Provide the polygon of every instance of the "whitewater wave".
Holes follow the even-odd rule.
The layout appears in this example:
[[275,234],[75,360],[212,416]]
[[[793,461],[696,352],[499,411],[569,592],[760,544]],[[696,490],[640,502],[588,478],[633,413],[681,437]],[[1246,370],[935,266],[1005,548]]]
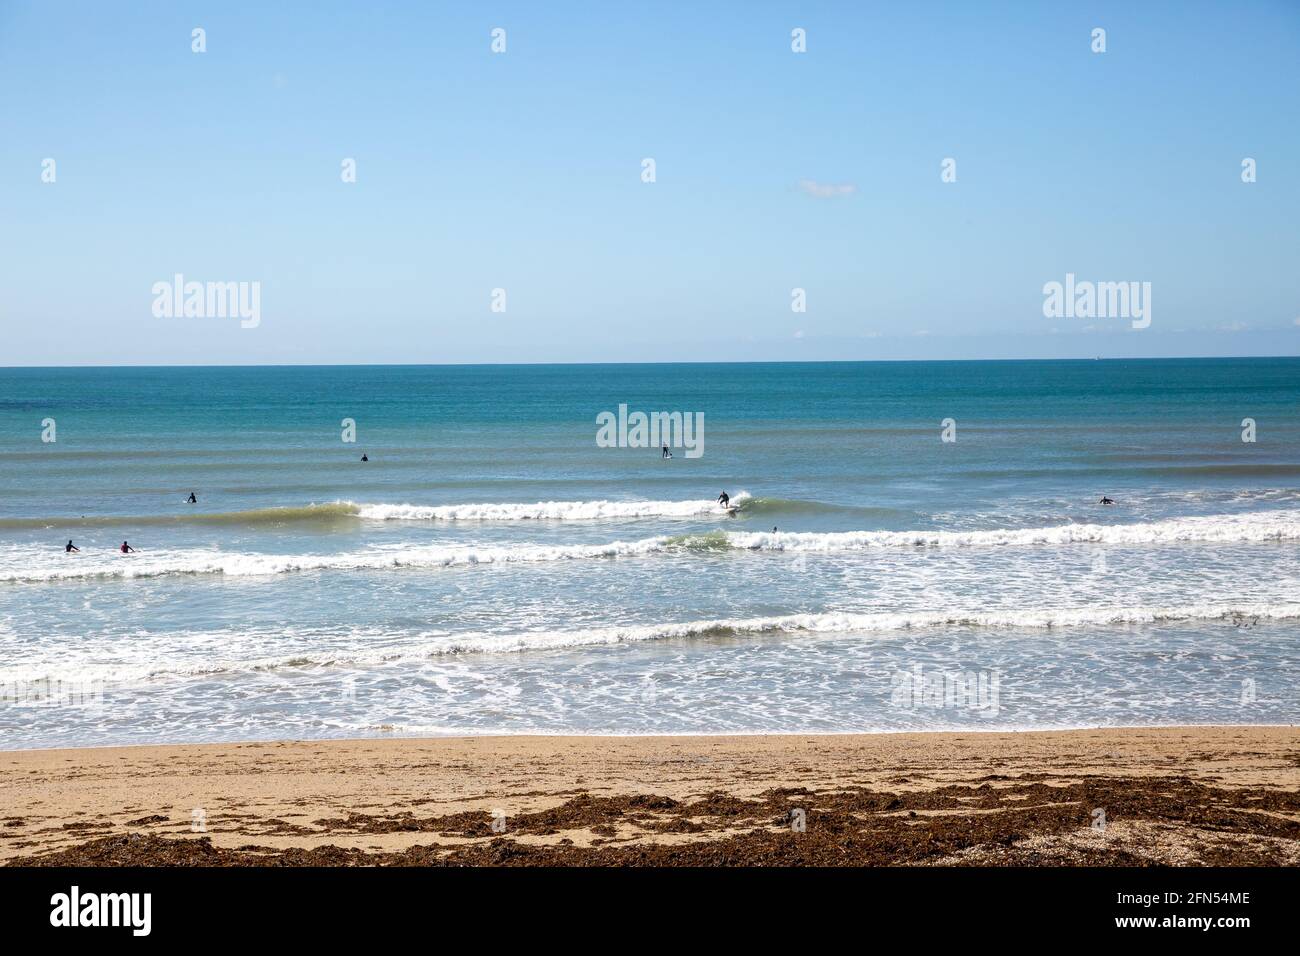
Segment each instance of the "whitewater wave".
[[847,552],[877,549],[1065,546],[1077,544],[1138,545],[1260,543],[1300,540],[1300,509],[1213,517],[1187,517],[1150,522],[1112,525],[1071,524],[1040,528],[967,531],[736,532],[720,531],[595,544],[538,544],[388,547],[333,554],[242,554],[213,550],[105,555],[49,553],[36,557],[8,553],[0,557],[0,583],[37,583],[83,579],[130,579],[180,575],[262,576],[297,572],[443,568],[447,567],[622,558],[738,550],[788,552]]
[[235,577],[269,576],[288,573],[323,571],[376,571],[388,569],[433,569],[460,566],[548,562],[564,560],[628,557],[650,554],[663,549],[666,538],[653,538],[639,541],[591,545],[429,546],[369,549],[351,553],[286,555],[268,554],[241,554],[210,550],[112,555],[103,557],[57,555],[57,559],[19,568],[0,567],[0,582],[33,583],[86,579],[143,579],[177,575],[219,575]]
[[819,533],[795,532],[734,532],[726,534],[731,547],[755,550],[806,551],[833,551],[905,547],[969,547],[1091,544],[1163,544],[1183,542],[1220,543],[1244,543],[1300,539],[1300,509],[1229,515],[1184,517],[1129,524],[1067,524],[1040,528],[998,529],[971,531],[862,531]]
[[[576,521],[654,517],[685,518],[726,515],[715,499],[671,501],[554,501],[531,503],[494,503],[435,506],[376,504],[357,506],[359,517],[376,520],[456,521],[501,521],[534,520]],[[863,515],[895,516],[906,513],[896,509],[838,505],[816,501],[752,496],[748,491],[741,491],[730,497],[731,506],[743,514],[851,513]]]
[[[360,503],[347,500],[302,505],[269,507],[227,512],[205,512],[186,510],[164,515],[102,515],[22,517],[0,517],[0,530],[187,525],[276,525],[369,521],[455,522],[570,521],[621,520],[643,518],[695,518],[722,517],[727,514],[713,499],[705,500],[638,500],[542,501],[530,503],[471,503],[447,505]],[[740,514],[751,516],[759,515],[840,514],[894,521],[916,513],[885,507],[873,507],[754,495],[742,490],[730,500]],[[1265,503],[1295,501],[1300,494],[1295,488],[1232,491],[1202,490],[1151,493],[1146,500],[1172,498],[1180,500],[1230,503],[1253,501]]]
[[[727,513],[714,500],[638,501],[593,500],[589,501],[548,501],[532,503],[474,503],[438,506],[402,504],[366,504],[349,501],[211,513],[189,512],[167,515],[0,518],[0,529],[39,529],[55,527],[124,527],[193,524],[252,525],[366,520],[381,521],[585,521],[655,517],[676,518],[723,516]],[[779,499],[754,499],[746,492],[739,492],[731,501],[743,511],[754,503],[762,510],[775,510],[783,504],[788,508],[816,507],[816,503],[783,502]]]
[[[164,649],[132,661],[94,662],[67,661],[0,669],[0,685],[47,679],[118,682],[166,677],[195,678],[239,671],[280,671],[327,667],[362,667],[466,654],[502,654],[697,638],[734,638],[780,634],[870,634],[951,627],[978,629],[1065,630],[1091,627],[1156,625],[1198,622],[1256,626],[1262,622],[1300,620],[1300,603],[1264,604],[1229,605],[1197,604],[1151,607],[1140,606],[878,612],[829,612],[556,631],[539,630],[508,633],[434,631],[404,635],[373,629],[353,629],[345,636],[354,646],[240,660],[223,657],[215,650],[229,647],[234,640],[251,640],[261,648],[284,639],[282,631],[258,635],[245,630],[236,638],[225,632],[166,636],[190,649],[206,650],[195,659],[167,661]],[[308,640],[312,635],[299,632],[295,637]],[[337,641],[341,635],[332,633],[324,637]]]
[[[369,520],[452,521],[581,521],[654,517],[672,517],[683,518],[726,514],[715,500],[656,501],[628,501],[594,500],[590,501],[552,501],[532,503],[490,503],[435,506],[376,504],[358,506],[358,516]],[[731,501],[743,509],[751,497],[747,492],[739,492]]]
[[[1172,607],[970,610],[923,612],[884,612],[874,613],[828,612],[752,618],[706,620],[667,624],[601,628],[576,631],[542,631],[507,634],[477,634],[449,635],[412,653],[387,653],[385,660],[469,653],[502,653],[703,637],[723,637],[780,633],[869,633],[942,627],[1051,629],[1112,625],[1133,625],[1195,621],[1273,621],[1300,618],[1300,604],[1263,604],[1228,606],[1206,604]],[[335,656],[330,663],[367,663],[365,657],[342,660]]]

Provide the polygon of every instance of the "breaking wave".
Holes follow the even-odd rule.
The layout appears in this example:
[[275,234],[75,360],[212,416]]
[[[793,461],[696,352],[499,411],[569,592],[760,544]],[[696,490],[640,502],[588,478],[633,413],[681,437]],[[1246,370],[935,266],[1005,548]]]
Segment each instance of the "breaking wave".
[[[144,656],[135,660],[80,664],[73,661],[34,667],[0,668],[0,683],[49,679],[53,673],[63,680],[127,681],[171,676],[194,677],[239,671],[274,671],[321,667],[372,666],[453,655],[517,653],[665,640],[703,638],[730,638],[776,634],[867,634],[946,627],[1039,630],[1213,622],[1236,625],[1300,619],[1300,603],[1260,604],[1229,605],[1199,604],[1151,607],[1140,606],[880,612],[829,612],[555,631],[541,630],[506,633],[434,631],[399,635],[378,629],[351,629],[345,637],[353,646],[242,660],[205,652],[195,658],[168,661]],[[196,650],[229,648],[232,638],[228,633],[185,634],[183,644]],[[239,635],[262,647],[285,636],[280,631],[260,636],[244,630]]]
[[789,532],[734,532],[727,535],[732,547],[756,550],[833,551],[899,547],[965,547],[1091,544],[1164,544],[1181,542],[1242,543],[1300,539],[1300,511],[1288,510],[1246,514],[1173,518],[1148,522],[1110,525],[1073,523],[1040,528],[1000,529],[969,531],[862,531],[819,533]]
[[[307,522],[366,521],[585,521],[655,517],[682,518],[723,516],[727,513],[712,499],[673,501],[548,501],[532,503],[474,503],[436,506],[403,504],[361,504],[349,501],[212,513],[192,512],[163,515],[76,516],[0,518],[0,529],[38,529],[56,527],[119,527],[173,525],[275,525]],[[745,492],[740,492],[731,499],[743,511],[752,502],[783,503],[778,499],[753,499]],[[816,506],[812,503],[788,502],[786,506]]]
[[[654,517],[671,517],[686,518],[726,514],[715,500],[656,501],[628,501],[595,500],[591,501],[552,501],[532,503],[490,503],[435,506],[379,504],[357,506],[359,517],[372,520],[453,521],[581,521]],[[751,498],[746,492],[740,492],[732,498],[733,503],[744,509]]]
[[1198,543],[1261,543],[1300,540],[1300,511],[1290,510],[1209,517],[1188,517],[1141,523],[1108,525],[1070,524],[1041,528],[962,531],[743,532],[715,531],[596,544],[431,545],[373,548],[344,553],[284,555],[203,550],[147,552],[126,556],[113,552],[67,556],[60,551],[33,556],[9,551],[0,557],[0,582],[35,583],[83,579],[129,579],[181,575],[263,576],[297,572],[348,570],[424,569],[462,566],[641,557],[659,554],[723,553],[734,550],[790,552],[839,552],[877,549],[1066,546],[1076,544],[1116,545]]

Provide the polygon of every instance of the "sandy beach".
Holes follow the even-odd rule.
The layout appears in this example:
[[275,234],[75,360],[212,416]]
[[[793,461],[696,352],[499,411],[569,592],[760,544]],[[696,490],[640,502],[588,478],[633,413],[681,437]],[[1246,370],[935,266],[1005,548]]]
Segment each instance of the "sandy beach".
[[1300,731],[1287,727],[1186,727],[1058,732],[706,737],[493,737],[257,743],[0,752],[0,859],[10,865],[1077,865],[1294,865],[1300,862]]

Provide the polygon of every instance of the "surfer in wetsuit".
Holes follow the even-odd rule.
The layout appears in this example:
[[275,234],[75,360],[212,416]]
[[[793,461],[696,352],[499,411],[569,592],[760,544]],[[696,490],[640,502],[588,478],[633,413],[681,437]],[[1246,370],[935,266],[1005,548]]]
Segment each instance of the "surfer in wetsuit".
[[137,550],[129,546],[128,542],[124,540],[120,548],[120,552],[124,554],[135,553]]
[[78,552],[79,554],[80,548],[75,547],[71,539],[67,543],[65,547],[65,553],[71,553]]
[[369,462],[368,455],[367,455],[363,453],[360,460],[363,462]]
[[188,503],[195,504],[197,503],[197,499],[195,493],[191,492],[188,498]]
[[718,497],[717,501],[724,509],[728,509],[730,500],[729,495],[723,490]]
[[1100,500],[1100,504],[1107,505],[1113,505],[1114,501],[1107,497],[1103,496]]

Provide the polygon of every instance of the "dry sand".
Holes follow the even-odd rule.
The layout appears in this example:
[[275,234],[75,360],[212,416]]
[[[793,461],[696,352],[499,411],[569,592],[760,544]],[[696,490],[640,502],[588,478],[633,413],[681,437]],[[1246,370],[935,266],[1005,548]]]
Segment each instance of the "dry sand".
[[1300,731],[1287,727],[1188,727],[1057,732],[715,737],[497,737],[257,743],[0,752],[0,861],[12,864],[352,865],[525,864],[708,865],[978,864],[1295,864],[1300,862]]

